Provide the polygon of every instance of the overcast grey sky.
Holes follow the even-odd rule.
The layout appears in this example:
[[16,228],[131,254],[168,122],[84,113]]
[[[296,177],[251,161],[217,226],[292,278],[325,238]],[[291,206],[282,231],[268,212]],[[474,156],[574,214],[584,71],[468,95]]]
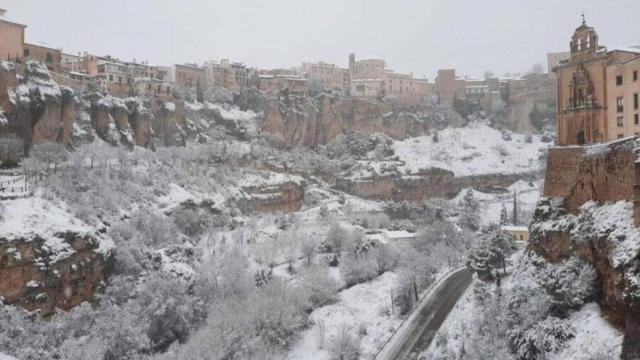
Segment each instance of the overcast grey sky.
[[355,52],[358,58],[373,55],[386,59],[389,67],[395,70],[433,78],[438,68],[456,68],[461,75],[479,76],[487,69],[499,74],[526,71],[535,62],[546,63],[546,52],[567,50],[570,36],[580,22],[580,13],[584,10],[589,24],[595,27],[605,45],[640,45],[640,0],[308,0],[0,0],[0,7],[8,9],[7,19],[27,23],[27,40],[44,42],[69,52],[87,51],[100,55],[108,54],[127,60],[147,60],[154,64],[197,62],[213,59],[227,58],[263,68],[298,66],[301,62],[322,60],[346,67],[349,52]]

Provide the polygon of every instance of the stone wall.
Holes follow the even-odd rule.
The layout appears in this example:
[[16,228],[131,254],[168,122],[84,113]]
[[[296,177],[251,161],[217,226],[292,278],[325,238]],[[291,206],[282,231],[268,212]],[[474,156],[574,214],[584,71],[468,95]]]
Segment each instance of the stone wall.
[[[634,201],[634,205],[640,204],[640,185],[640,164],[635,163],[638,156],[635,148],[639,142],[635,139],[629,139],[621,141],[589,147],[556,147],[549,149],[543,196],[551,198],[565,198],[567,210],[573,214],[577,214],[581,206],[585,203],[592,200],[597,202],[618,201],[623,200]],[[640,207],[634,206],[636,225],[640,225]]]

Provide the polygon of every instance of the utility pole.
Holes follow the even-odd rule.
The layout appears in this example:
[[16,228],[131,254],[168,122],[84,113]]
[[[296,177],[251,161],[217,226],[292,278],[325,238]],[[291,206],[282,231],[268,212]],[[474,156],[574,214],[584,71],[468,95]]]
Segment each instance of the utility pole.
[[395,308],[394,310],[395,305],[394,302],[393,289],[391,289],[391,305],[392,315],[395,315]]

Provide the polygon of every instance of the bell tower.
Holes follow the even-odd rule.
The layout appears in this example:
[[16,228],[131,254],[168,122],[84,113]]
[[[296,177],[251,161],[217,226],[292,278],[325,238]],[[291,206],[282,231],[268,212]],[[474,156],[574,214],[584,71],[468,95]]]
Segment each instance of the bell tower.
[[596,53],[599,49],[598,40],[598,35],[594,28],[587,25],[586,22],[584,12],[582,15],[582,23],[575,31],[570,42],[571,58],[574,59],[582,59],[587,58]]

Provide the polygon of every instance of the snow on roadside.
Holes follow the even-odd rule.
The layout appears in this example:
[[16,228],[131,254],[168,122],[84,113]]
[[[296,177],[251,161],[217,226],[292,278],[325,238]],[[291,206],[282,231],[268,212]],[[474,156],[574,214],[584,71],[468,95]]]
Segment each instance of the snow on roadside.
[[1,353],[0,354],[0,360],[17,360],[17,358],[13,357],[12,356]]
[[[354,286],[341,292],[337,303],[316,309],[311,315],[314,325],[304,333],[300,341],[285,358],[293,360],[322,360],[331,359],[328,346],[332,337],[339,333],[343,325],[348,326],[351,334],[360,336],[361,342],[361,359],[371,359],[381,345],[391,336],[394,329],[401,323],[400,319],[384,310],[390,308],[389,297],[398,275],[388,272],[369,282]],[[359,328],[366,328],[366,334],[359,334]]]
[[403,168],[407,174],[414,174],[423,169],[438,168],[449,170],[454,172],[456,176],[467,176],[489,174],[511,174],[526,173],[542,169],[542,164],[539,159],[543,151],[552,144],[542,142],[540,136],[532,136],[531,142],[527,142],[524,135],[512,133],[507,133],[511,140],[505,140],[502,132],[483,124],[473,123],[466,127],[458,128],[448,128],[438,132],[438,142],[433,142],[433,136],[428,135],[394,142],[394,150],[399,159],[406,163]]
[[[441,335],[447,336],[447,345],[453,354],[457,354],[462,345],[462,341],[465,333],[465,329],[469,327],[468,323],[477,310],[473,297],[473,291],[475,283],[478,279],[474,279],[455,305],[440,328],[436,336]],[[434,338],[429,347],[422,353],[422,357],[429,359],[437,355],[436,342]]]

